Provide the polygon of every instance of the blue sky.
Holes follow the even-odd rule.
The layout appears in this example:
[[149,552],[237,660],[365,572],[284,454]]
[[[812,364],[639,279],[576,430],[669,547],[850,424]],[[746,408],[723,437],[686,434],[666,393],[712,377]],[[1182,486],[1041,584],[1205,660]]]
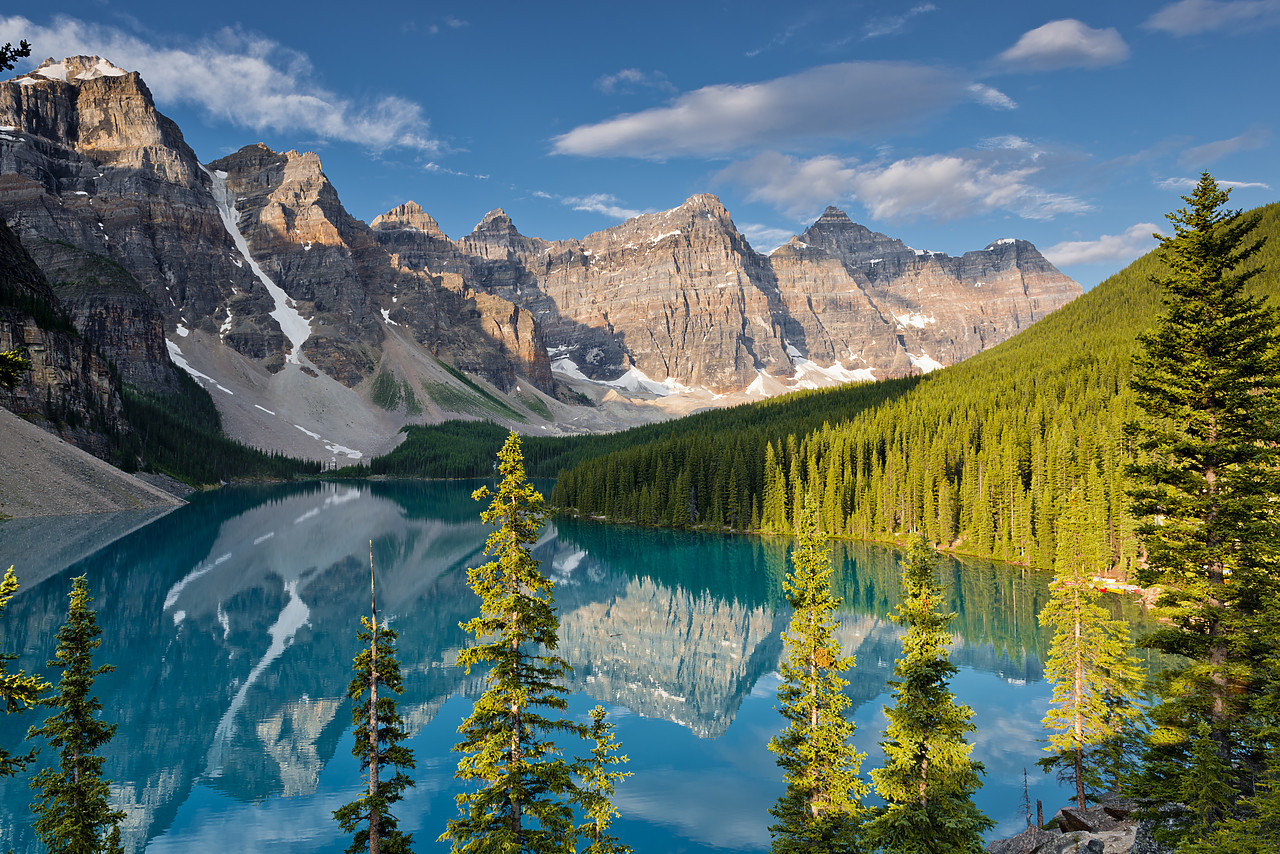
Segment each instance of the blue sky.
[[366,221],[406,200],[418,201],[455,238],[467,233],[490,208],[504,207],[524,234],[552,239],[584,236],[639,212],[668,209],[700,191],[718,194],[755,247],[767,252],[835,203],[858,221],[919,248],[958,254],[1006,236],[1028,239],[1088,288],[1154,245],[1150,236],[1203,169],[1234,185],[1233,206],[1247,208],[1274,201],[1280,191],[1280,160],[1277,156],[1280,0],[1186,0],[1151,2],[820,2],[470,3],[190,3],[60,0],[57,12],[0,13],[0,42],[30,40],[34,59],[96,53],[143,75],[163,112],[176,120],[199,157],[208,162],[249,143],[318,152],[348,211]]

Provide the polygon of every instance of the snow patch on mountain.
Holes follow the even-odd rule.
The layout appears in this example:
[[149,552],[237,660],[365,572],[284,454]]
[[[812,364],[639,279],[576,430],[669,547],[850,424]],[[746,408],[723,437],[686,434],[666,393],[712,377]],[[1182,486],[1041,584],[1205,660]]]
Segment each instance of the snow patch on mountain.
[[227,172],[213,171],[200,164],[201,169],[212,180],[212,193],[225,227],[250,269],[264,286],[275,302],[275,308],[270,314],[292,346],[285,360],[293,364],[301,364],[300,356],[303,344],[311,334],[310,322],[298,312],[291,297],[268,276],[251,256],[247,241],[238,228],[238,213],[235,208],[235,200],[226,187]]

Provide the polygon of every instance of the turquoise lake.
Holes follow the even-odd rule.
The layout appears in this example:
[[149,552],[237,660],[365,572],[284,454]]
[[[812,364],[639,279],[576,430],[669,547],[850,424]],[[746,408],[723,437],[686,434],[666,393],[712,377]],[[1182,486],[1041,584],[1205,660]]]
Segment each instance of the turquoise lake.
[[[448,850],[435,840],[454,813],[457,726],[483,688],[483,675],[453,666],[468,637],[458,626],[478,610],[464,570],[481,562],[485,536],[471,482],[346,482],[226,489],[195,496],[191,503],[159,518],[129,514],[0,522],[0,570],[14,563],[23,585],[0,619],[0,650],[18,652],[17,667],[43,673],[65,613],[71,577],[86,574],[104,637],[94,661],[117,667],[95,683],[107,719],[120,727],[104,753],[114,804],[125,811],[125,850],[155,852],[342,852],[348,844],[330,815],[362,787],[345,696],[359,618],[368,611],[368,541],[373,540],[380,609],[398,631],[405,688],[398,705],[412,733],[417,783],[396,811],[420,852]],[[596,703],[608,707],[633,776],[619,785],[615,833],[639,852],[763,851],[769,847],[768,811],[784,787],[766,743],[781,726],[774,692],[788,611],[782,592],[790,540],[638,529],[553,518],[534,551],[555,583],[562,652],[573,667],[570,712],[582,720]],[[954,620],[955,693],[975,710],[974,754],[987,768],[978,803],[999,824],[991,836],[1011,835],[1026,826],[1022,810],[1025,768],[1031,800],[1043,799],[1046,817],[1068,801],[1069,793],[1037,768],[1050,689],[1041,675],[1048,642],[1035,617],[1048,598],[1047,576],[1013,567],[941,558]],[[886,617],[898,602],[899,553],[880,545],[836,542],[833,551],[843,645],[858,658],[847,677],[864,772],[878,765],[887,689],[902,631]],[[0,781],[0,850],[35,852],[25,777]],[[13,750],[42,711],[0,717],[0,745]],[[561,744],[572,755],[589,746]]]

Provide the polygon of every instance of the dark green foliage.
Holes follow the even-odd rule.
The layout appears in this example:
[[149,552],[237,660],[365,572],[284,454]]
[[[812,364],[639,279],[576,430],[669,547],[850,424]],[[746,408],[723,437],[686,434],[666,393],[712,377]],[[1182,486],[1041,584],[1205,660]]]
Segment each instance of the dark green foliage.
[[[1144,521],[1139,531],[1149,559],[1139,578],[1163,588],[1157,606],[1165,624],[1145,639],[1147,646],[1186,657],[1189,663],[1166,674],[1140,789],[1152,802],[1183,802],[1201,782],[1192,767],[1224,779],[1236,795],[1207,800],[1172,836],[1202,839],[1227,813],[1227,804],[1254,790],[1254,781],[1264,774],[1268,743],[1276,737],[1274,709],[1266,704],[1280,641],[1277,561],[1280,557],[1280,522],[1272,506],[1280,485],[1280,321],[1275,310],[1245,289],[1263,276],[1256,265],[1271,227],[1259,227],[1272,210],[1246,215],[1224,209],[1229,196],[1206,172],[1182,209],[1169,215],[1175,234],[1161,240],[1160,256],[1168,268],[1153,279],[1162,289],[1165,310],[1135,358],[1133,386],[1143,417],[1131,425],[1137,454],[1132,468],[1134,511]],[[1213,763],[1204,752],[1213,743]]]
[[892,618],[907,627],[903,657],[896,662],[893,681],[894,704],[884,710],[889,720],[883,744],[886,766],[871,772],[878,793],[887,803],[865,827],[873,849],[898,854],[982,854],[984,833],[995,824],[974,805],[972,795],[980,788],[983,766],[970,758],[972,747],[964,737],[975,729],[970,708],[956,703],[948,683],[959,669],[948,660],[952,614],[941,611],[942,593],[937,580],[937,555],[921,537],[912,547],[902,571],[903,598]]
[[38,796],[32,807],[35,817],[33,828],[50,854],[89,854],[97,851],[119,851],[119,836],[113,831],[126,813],[109,808],[109,782],[101,777],[103,758],[93,753],[112,738],[117,726],[101,721],[102,703],[91,694],[95,677],[114,670],[112,665],[91,666],[92,651],[102,642],[84,576],[74,578],[67,619],[58,634],[56,657],[47,666],[61,669],[62,675],[53,695],[41,701],[41,705],[57,710],[40,726],[31,728],[28,738],[41,737],[59,753],[59,766],[44,769],[29,781]]
[[[18,657],[16,653],[0,652],[0,702],[6,715],[24,711],[37,705],[41,694],[51,687],[37,675],[27,675],[20,670],[12,674],[8,672],[8,663]],[[11,776],[23,770],[34,758],[34,751],[19,756],[0,748],[0,777]],[[19,583],[11,565],[6,571],[0,585],[0,615],[5,606],[17,591]]]
[[[824,528],[835,535],[887,540],[917,533],[956,551],[1047,568],[1054,564],[1056,523],[1073,488],[1105,524],[1105,563],[1130,572],[1137,566],[1140,552],[1128,498],[1126,423],[1137,417],[1136,398],[1129,385],[1137,333],[1155,323],[1160,293],[1149,277],[1166,273],[1163,263],[1152,253],[1013,338],[958,365],[918,378],[781,397],[763,404],[708,413],[593,440],[571,440],[546,458],[567,469],[559,478],[552,503],[584,513],[665,526],[680,517],[677,504],[696,509],[688,524],[790,529],[796,508],[788,504],[784,526],[775,518],[782,501],[814,489]],[[1261,234],[1280,234],[1280,203],[1259,210]],[[1276,267],[1248,284],[1258,293],[1280,291]],[[555,474],[555,467],[541,468],[539,447],[530,443],[531,472]],[[765,478],[766,445],[773,447],[777,472]],[[671,495],[681,473],[688,472],[689,494]],[[1280,246],[1271,246],[1257,256],[1264,260]],[[751,522],[753,506],[763,518]]]
[[19,58],[30,57],[31,47],[26,40],[21,40],[18,47],[14,48],[11,43],[6,43],[0,50],[0,71],[6,71],[12,69]]
[[460,815],[449,822],[440,840],[449,840],[456,852],[561,852],[572,849],[577,834],[572,807],[582,797],[574,779],[574,766],[562,758],[553,738],[557,735],[586,736],[587,729],[555,714],[568,708],[563,680],[570,667],[557,652],[559,622],[551,597],[552,582],[542,574],[530,552],[546,517],[543,498],[526,480],[519,437],[512,431],[499,454],[500,485],[495,495],[485,486],[473,493],[476,500],[493,499],[480,518],[497,528],[487,538],[485,553],[496,559],[468,571],[468,582],[481,601],[480,615],[463,625],[476,641],[459,653],[458,663],[469,671],[474,666],[487,666],[486,690],[459,729],[462,739],[453,749],[462,754],[455,777],[482,787],[456,796]]
[[322,466],[317,462],[300,460],[246,446],[224,435],[220,417],[208,392],[184,372],[177,372],[179,390],[171,394],[159,394],[128,386],[123,389],[124,412],[132,431],[116,436],[116,452],[122,465],[141,457],[147,465],[192,485],[212,484],[239,478],[287,478],[301,474],[319,474]]
[[1088,505],[1072,493],[1060,522],[1052,599],[1039,613],[1040,625],[1053,630],[1052,646],[1045,667],[1045,678],[1053,684],[1052,706],[1043,722],[1052,732],[1048,739],[1051,756],[1038,762],[1045,770],[1060,769],[1060,776],[1075,785],[1078,809],[1086,809],[1086,797],[1114,789],[1124,765],[1125,744],[1132,742],[1141,710],[1136,704],[1143,673],[1133,656],[1127,623],[1114,618],[1100,603],[1093,579],[1102,568],[1103,551],[1097,537],[1098,520],[1088,518]]
[[831,588],[832,565],[826,537],[818,525],[815,502],[809,497],[800,515],[792,568],[783,585],[794,614],[784,635],[785,656],[779,667],[783,680],[778,689],[779,710],[788,724],[768,745],[785,773],[787,788],[770,812],[778,821],[770,826],[774,854],[832,854],[855,849],[864,812],[861,801],[868,788],[858,773],[864,754],[857,753],[850,744],[855,728],[844,712],[850,701],[841,689],[849,683],[840,675],[855,665],[853,656],[844,656],[835,633],[838,623],[834,613],[840,602]]
[[[396,708],[395,696],[403,692],[400,664],[396,656],[397,633],[383,622],[379,625],[374,598],[371,617],[361,617],[362,628],[356,638],[364,644],[354,661],[354,675],[348,687],[347,697],[352,701],[352,721],[356,728],[352,752],[367,775],[368,791],[332,813],[344,832],[354,834],[346,854],[358,854],[366,850],[371,854],[406,854],[411,851],[412,834],[401,832],[390,808],[402,799],[404,788],[416,785],[402,770],[415,768],[414,752],[400,743],[409,735]],[[389,767],[397,770],[388,780],[380,773]]]

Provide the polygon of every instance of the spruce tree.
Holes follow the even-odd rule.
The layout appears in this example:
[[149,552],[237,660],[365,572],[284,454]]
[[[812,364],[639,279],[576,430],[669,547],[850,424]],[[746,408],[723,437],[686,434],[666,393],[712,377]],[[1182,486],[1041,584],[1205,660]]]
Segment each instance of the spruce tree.
[[1263,750],[1249,703],[1264,692],[1266,678],[1262,663],[1277,647],[1277,557],[1280,553],[1280,523],[1271,504],[1280,487],[1280,332],[1276,310],[1245,290],[1262,269],[1252,264],[1264,241],[1251,237],[1259,218],[1224,209],[1230,194],[1205,173],[1182,209],[1168,215],[1175,234],[1160,238],[1159,256],[1168,272],[1152,279],[1161,287],[1164,310],[1154,329],[1139,338],[1144,349],[1135,357],[1132,387],[1145,417],[1130,427],[1137,453],[1131,472],[1137,486],[1130,492],[1148,560],[1137,576],[1143,584],[1163,589],[1156,603],[1164,625],[1145,639],[1147,646],[1189,658],[1188,665],[1169,672],[1163,680],[1164,701],[1152,713],[1157,726],[1146,760],[1142,789],[1153,801],[1178,802],[1199,723],[1208,722],[1221,767],[1232,769],[1232,785],[1239,793],[1251,790]]
[[1113,782],[1117,773],[1104,774],[1111,753],[1131,738],[1141,711],[1135,700],[1140,688],[1141,672],[1131,653],[1127,625],[1111,616],[1099,602],[1092,578],[1100,571],[1103,558],[1090,513],[1078,488],[1071,493],[1066,511],[1059,520],[1055,576],[1050,585],[1051,597],[1038,616],[1041,625],[1054,631],[1044,677],[1053,684],[1052,707],[1043,720],[1046,728],[1057,731],[1048,738],[1052,756],[1039,761],[1044,769],[1060,768],[1063,776],[1074,784],[1078,808],[1086,808],[1086,796]]
[[[18,657],[13,653],[0,653],[0,699],[6,714],[24,711],[38,704],[41,694],[49,689],[49,685],[37,675],[27,675],[20,670],[12,674],[8,673],[8,663]],[[0,747],[0,777],[11,776],[25,769],[26,765],[34,759],[34,751],[25,754],[15,755]],[[0,615],[19,587],[18,580],[11,565],[6,571],[3,579],[0,583]]]
[[[370,541],[371,618],[361,617],[362,629],[356,637],[365,645],[354,659],[354,675],[346,692],[352,703],[352,721],[356,728],[352,752],[367,775],[368,791],[356,800],[334,811],[333,816],[345,833],[355,833],[346,854],[356,854],[367,849],[370,854],[400,854],[411,851],[412,834],[401,832],[390,807],[402,799],[404,788],[416,785],[402,770],[415,768],[414,752],[400,743],[408,736],[403,720],[397,711],[393,694],[402,694],[402,676],[396,653],[397,632],[387,626],[385,617],[379,625],[374,582],[372,545]],[[388,766],[396,769],[390,779],[382,779],[382,770]]]
[[111,739],[117,727],[99,720],[103,703],[91,694],[95,677],[115,670],[111,665],[92,666],[92,651],[100,645],[100,635],[84,576],[74,578],[67,619],[58,633],[55,658],[47,663],[63,672],[52,696],[39,701],[43,705],[57,710],[41,726],[30,729],[28,738],[41,737],[58,752],[59,765],[41,770],[29,783],[38,794],[31,807],[35,816],[33,828],[49,854],[85,854],[120,851],[118,823],[125,818],[125,812],[111,809],[108,799],[110,783],[101,776],[102,757],[94,753]]
[[588,820],[579,828],[580,832],[590,843],[583,854],[631,854],[632,849],[608,833],[613,817],[618,816],[611,799],[617,783],[632,774],[611,769],[628,761],[627,755],[618,755],[619,747],[611,725],[606,718],[606,709],[597,705],[590,713],[592,723],[587,734],[594,742],[590,758],[580,763],[580,804]]
[[783,584],[793,613],[788,629],[783,635],[786,652],[779,668],[783,681],[778,690],[780,710],[788,725],[768,743],[785,775],[787,787],[770,812],[777,820],[770,828],[774,854],[824,854],[855,849],[864,815],[861,799],[868,789],[858,773],[864,754],[856,752],[850,743],[855,728],[844,712],[850,701],[841,689],[849,683],[839,675],[855,665],[853,656],[844,656],[835,633],[838,624],[834,614],[840,602],[831,588],[832,565],[826,535],[818,526],[816,503],[811,493],[804,501],[796,525],[796,545],[792,556],[793,568]]
[[995,825],[971,800],[981,785],[982,764],[970,759],[971,746],[964,736],[974,730],[971,708],[956,703],[948,682],[959,669],[948,660],[947,647],[951,639],[947,628],[955,614],[941,612],[942,591],[936,578],[936,554],[921,536],[911,548],[902,573],[903,597],[892,619],[907,627],[903,657],[895,663],[894,705],[885,709],[889,722],[882,744],[887,765],[871,772],[878,793],[887,803],[866,826],[872,848],[896,854],[982,854],[984,832]]
[[530,551],[546,515],[543,498],[527,481],[519,436],[512,431],[498,455],[499,486],[496,495],[484,486],[473,493],[476,500],[493,499],[481,520],[498,527],[487,538],[485,552],[496,560],[467,571],[469,584],[481,601],[480,615],[462,626],[476,641],[459,653],[458,662],[462,667],[487,666],[486,690],[459,729],[462,739],[453,749],[464,754],[455,776],[465,782],[481,782],[481,788],[456,796],[460,816],[450,821],[440,840],[450,840],[455,852],[508,852],[512,854],[573,851],[577,834],[572,806],[582,800],[571,763],[562,758],[553,738],[559,734],[586,737],[587,728],[554,714],[568,708],[563,681],[570,668],[557,652],[559,622],[552,600],[552,582],[542,574]]

